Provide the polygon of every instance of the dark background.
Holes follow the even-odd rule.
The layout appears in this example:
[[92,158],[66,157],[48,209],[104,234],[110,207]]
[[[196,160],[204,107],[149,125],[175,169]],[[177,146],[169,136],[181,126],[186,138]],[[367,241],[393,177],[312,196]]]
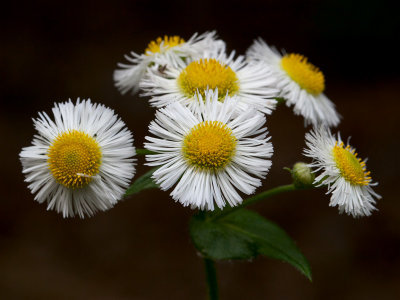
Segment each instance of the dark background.
[[[375,190],[384,197],[377,205],[379,210],[368,218],[357,219],[339,214],[337,208],[328,207],[329,198],[323,190],[304,191],[279,196],[252,207],[264,216],[278,223],[291,235],[311,263],[314,279],[313,284],[288,264],[262,257],[250,262],[224,262],[217,265],[221,299],[396,299],[400,294],[400,205],[398,193],[399,143],[398,126],[400,103],[399,83],[398,8],[383,1],[254,1],[128,1],[86,1],[62,5],[56,1],[16,1],[1,8],[0,80],[1,185],[0,220],[0,299],[204,299],[206,290],[203,266],[189,238],[187,223],[193,211],[176,204],[164,191],[148,191],[119,203],[111,210],[89,219],[66,219],[34,201],[24,181],[18,156],[21,148],[30,144],[34,131],[31,120],[40,110],[50,113],[54,102],[80,97],[102,103],[116,110],[134,133],[136,147],[142,148],[144,137],[154,112],[145,99],[128,95],[122,97],[113,86],[112,73],[125,54],[132,50],[142,53],[150,40],[165,34],[177,34],[187,39],[194,33],[215,29],[231,50],[243,53],[256,37],[260,37],[279,48],[304,54],[325,73],[327,86],[326,94],[335,102],[344,119],[338,128],[344,137],[352,136],[352,142],[361,156],[370,158],[368,165],[374,180],[380,183]],[[305,130],[302,118],[293,115],[291,109],[281,105],[267,121],[275,150],[272,169],[261,190],[291,181],[284,168],[301,159]],[[138,163],[137,176],[146,172],[141,156]]]

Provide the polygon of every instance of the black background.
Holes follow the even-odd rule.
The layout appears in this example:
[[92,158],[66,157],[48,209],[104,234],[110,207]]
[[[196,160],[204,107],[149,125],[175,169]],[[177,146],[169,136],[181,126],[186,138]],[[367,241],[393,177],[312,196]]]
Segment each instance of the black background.
[[[249,262],[224,262],[217,265],[222,299],[396,299],[400,293],[400,206],[398,193],[399,147],[398,125],[400,104],[399,83],[398,8],[383,1],[273,1],[226,1],[91,1],[78,2],[36,1],[16,1],[1,8],[0,83],[1,191],[0,214],[0,297],[6,299],[204,299],[206,290],[203,266],[189,239],[187,225],[192,211],[177,204],[164,191],[148,191],[119,203],[111,210],[89,219],[66,219],[34,201],[24,182],[18,155],[22,147],[29,145],[34,132],[31,120],[40,111],[50,112],[54,102],[80,97],[103,103],[116,111],[134,133],[136,147],[142,148],[148,124],[152,120],[154,112],[145,99],[129,95],[121,96],[113,85],[112,74],[117,62],[123,62],[123,55],[132,50],[142,53],[149,41],[165,34],[177,34],[187,39],[194,33],[215,29],[230,49],[242,54],[256,37],[262,37],[272,45],[305,55],[324,72],[326,79],[326,94],[335,102],[343,120],[338,129],[345,138],[350,136],[361,157],[369,157],[368,165],[374,180],[380,183],[375,190],[383,196],[373,216],[356,220],[347,216],[339,215],[337,209],[328,207],[329,198],[323,190],[304,191],[279,196],[254,206],[259,213],[281,225],[293,238],[311,263],[314,279],[313,284],[287,264],[261,257]],[[282,168],[302,159],[305,129],[302,118],[294,116],[289,108],[282,106],[267,120],[275,150],[272,170],[260,190],[290,182],[290,177]],[[137,176],[147,171],[140,157]]]

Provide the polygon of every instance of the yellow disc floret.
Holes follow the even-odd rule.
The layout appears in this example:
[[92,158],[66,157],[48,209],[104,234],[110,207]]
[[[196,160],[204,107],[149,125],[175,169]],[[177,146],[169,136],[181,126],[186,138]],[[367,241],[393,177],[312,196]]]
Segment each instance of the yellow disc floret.
[[232,132],[232,130],[223,123],[219,121],[204,121],[192,128],[189,134],[184,138],[182,152],[188,163],[201,169],[216,170],[223,168],[230,162],[235,152],[236,146],[236,139]]
[[337,141],[333,149],[333,156],[337,167],[340,171],[342,177],[347,181],[354,185],[368,185],[371,181],[370,172],[366,170],[366,166],[364,161],[357,157],[357,154],[349,145],[345,147],[342,141],[339,145]]
[[290,53],[284,56],[281,60],[281,65],[282,67],[290,77],[293,80],[303,89],[309,93],[314,95],[318,95],[324,91],[325,87],[325,81],[323,73],[315,66],[308,61],[303,55]]
[[228,66],[219,62],[215,59],[200,59],[189,64],[180,74],[177,80],[182,92],[188,97],[193,97],[198,90],[204,97],[204,93],[207,88],[212,89],[218,88],[219,100],[224,99],[227,93],[231,96],[235,95],[239,90],[238,78],[235,72]]
[[161,50],[160,46],[162,45],[163,49],[166,49],[171,48],[184,43],[186,41],[178,36],[164,36],[164,38],[158,37],[155,41],[151,41],[148,45],[145,51],[146,56],[147,55],[152,55],[152,54],[160,52]]
[[99,171],[102,156],[100,147],[94,138],[83,132],[75,130],[71,130],[63,133],[57,137],[49,148],[48,153],[48,163],[50,171],[57,182],[68,188],[81,188],[87,185]]

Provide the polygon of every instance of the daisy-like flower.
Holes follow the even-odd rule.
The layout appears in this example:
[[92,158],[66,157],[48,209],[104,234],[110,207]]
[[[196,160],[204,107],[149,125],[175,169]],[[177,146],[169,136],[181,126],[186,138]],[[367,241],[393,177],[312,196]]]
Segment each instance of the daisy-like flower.
[[253,109],[236,113],[236,100],[227,95],[222,105],[219,101],[218,91],[207,90],[204,98],[199,94],[199,114],[196,114],[178,102],[173,103],[168,106],[157,111],[155,121],[150,122],[149,131],[156,137],[148,136],[144,147],[158,154],[147,155],[146,159],[149,166],[161,166],[154,172],[153,177],[163,190],[167,190],[174,186],[171,196],[185,206],[197,207],[201,209],[214,210],[214,202],[219,208],[223,208],[227,202],[232,206],[242,203],[242,199],[237,190],[247,194],[253,193],[257,187],[261,185],[261,178],[265,177],[271,165],[270,157],[274,151],[264,126],[266,120],[265,115]]
[[115,86],[119,89],[122,94],[127,93],[130,89],[135,94],[138,90],[140,81],[144,76],[149,68],[159,71],[165,68],[165,64],[160,64],[159,61],[167,61],[176,65],[182,65],[184,59],[201,56],[204,52],[213,51],[220,49],[225,49],[225,42],[216,38],[216,31],[212,32],[207,32],[201,35],[195,34],[187,41],[178,36],[164,36],[164,38],[158,37],[155,41],[151,41],[148,45],[143,54],[138,54],[132,51],[130,55],[125,55],[126,60],[132,64],[126,64],[118,63],[119,69],[115,70],[114,75]]
[[132,134],[125,126],[124,122],[117,117],[112,110],[102,105],[92,104],[89,100],[80,102],[79,98],[75,106],[71,101],[57,104],[53,107],[54,121],[45,113],[39,113],[39,118],[32,120],[39,135],[35,135],[31,146],[22,149],[20,156],[24,173],[26,177],[25,181],[30,183],[29,188],[39,203],[47,202],[47,210],[53,209],[67,217],[78,215],[83,219],[85,215],[91,216],[97,211],[104,211],[110,209],[121,199],[135,172],[133,157],[135,153]]
[[279,97],[284,98],[287,106],[293,106],[294,114],[303,116],[305,121],[305,125],[312,124],[314,125],[323,124],[327,126],[337,126],[340,121],[340,117],[335,109],[335,105],[324,95],[325,85],[325,79],[323,74],[317,67],[310,63],[306,57],[299,54],[290,53],[282,56],[275,48],[271,48],[260,38],[249,48],[246,54],[249,61],[257,61],[265,62],[271,69],[274,75],[277,79],[277,86],[280,90]]
[[145,91],[143,96],[151,96],[150,104],[156,107],[162,107],[174,102],[179,102],[194,110],[198,108],[196,93],[201,94],[204,98],[206,89],[218,89],[219,93],[219,100],[223,101],[228,94],[231,97],[236,96],[238,100],[237,105],[240,110],[246,110],[249,106],[254,107],[258,110],[267,114],[271,113],[276,106],[276,102],[275,98],[278,91],[275,87],[275,80],[265,63],[252,64],[246,63],[244,57],[240,56],[234,59],[234,51],[228,57],[223,48],[220,52],[206,53],[202,58],[185,60],[183,65],[175,65],[171,63],[165,62],[169,66],[162,75],[158,72],[148,72],[144,79],[140,82],[140,86]]
[[375,199],[379,199],[382,197],[373,191],[372,187],[378,183],[372,183],[370,172],[366,170],[366,160],[362,161],[358,156],[354,148],[349,145],[345,145],[338,133],[337,137],[332,135],[328,128],[322,126],[306,134],[305,138],[308,149],[304,149],[304,155],[312,158],[314,162],[309,165],[316,172],[323,171],[315,179],[314,183],[318,185],[328,185],[328,193],[332,193],[330,206],[338,206],[340,213],[344,212],[354,217],[365,216],[369,216],[373,210],[375,210],[374,204],[376,203]]

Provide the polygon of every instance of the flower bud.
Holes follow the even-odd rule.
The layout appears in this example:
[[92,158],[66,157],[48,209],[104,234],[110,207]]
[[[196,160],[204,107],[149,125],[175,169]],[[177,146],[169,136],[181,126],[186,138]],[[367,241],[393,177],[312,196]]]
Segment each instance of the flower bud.
[[293,168],[291,173],[292,173],[293,182],[297,189],[298,188],[306,188],[312,186],[313,182],[314,182],[315,176],[311,171],[311,169],[307,164],[302,162],[297,162],[299,163],[294,164]]

